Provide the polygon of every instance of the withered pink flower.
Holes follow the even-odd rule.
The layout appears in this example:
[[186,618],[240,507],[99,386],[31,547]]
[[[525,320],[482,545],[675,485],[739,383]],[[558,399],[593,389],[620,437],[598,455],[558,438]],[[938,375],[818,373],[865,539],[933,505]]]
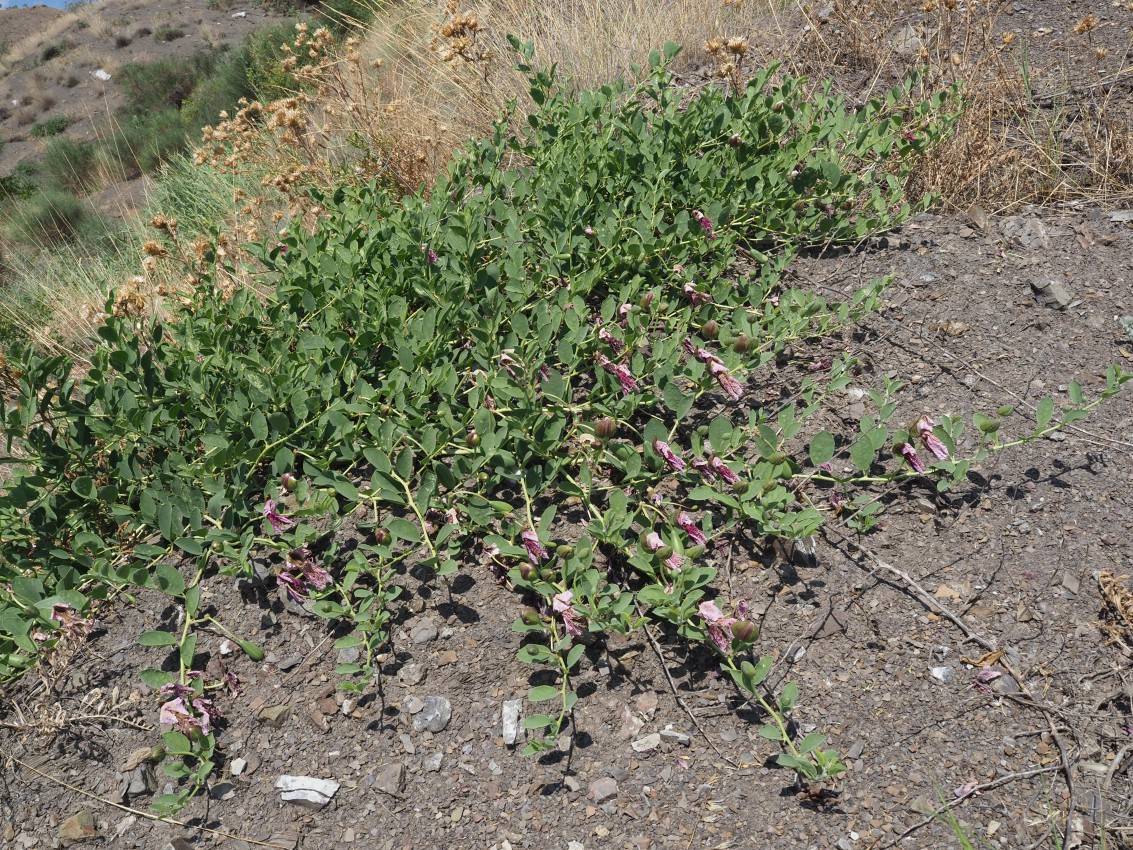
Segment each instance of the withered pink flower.
[[686,282],[683,287],[683,291],[692,306],[696,306],[712,301],[711,297],[708,293],[700,292],[692,282]]
[[498,359],[499,364],[502,366],[510,377],[515,378],[515,372],[513,367],[519,368],[520,364],[511,356],[512,349],[508,349],[501,352]]
[[915,425],[915,429],[924,448],[938,460],[946,460],[950,457],[947,447],[932,433],[936,423],[930,418],[926,416],[922,416]]
[[52,606],[50,619],[58,623],[61,631],[71,637],[85,637],[100,624],[95,620],[84,617],[76,612],[72,606],[66,603],[57,603]]
[[707,460],[701,457],[697,457],[692,459],[692,465],[708,483],[714,483],[718,477]]
[[684,560],[683,556],[675,552],[663,561],[666,567],[675,572],[681,572]]
[[722,389],[734,400],[739,400],[743,394],[743,387],[737,379],[720,363],[714,362],[709,364],[708,368],[710,373],[714,376]]
[[604,326],[598,329],[598,338],[607,345],[615,354],[619,354],[624,350],[625,346],[624,342],[609,332]]
[[521,533],[521,540],[528,554],[528,558],[533,564],[537,566],[549,557],[547,549],[542,545],[536,532],[532,530],[528,529]]
[[281,533],[282,531],[295,525],[293,521],[278,511],[276,502],[268,498],[263,509],[263,516],[271,525],[276,533]]
[[626,395],[638,391],[639,387],[634,377],[627,367],[622,364],[615,364],[603,355],[600,354],[596,356],[596,361],[602,369],[618,378],[623,394]]
[[713,470],[725,481],[730,484],[735,484],[740,480],[739,476],[726,464],[718,456],[712,456],[709,461]]
[[573,593],[568,590],[555,595],[552,600],[552,608],[562,618],[565,629],[569,635],[578,636],[582,634],[582,630],[578,615],[572,604]]
[[919,457],[914,447],[911,444],[903,443],[898,447],[898,451],[914,470],[919,473],[924,473],[926,468],[923,462]]
[[714,227],[712,221],[699,210],[694,210],[691,217],[700,225],[707,235],[708,240],[717,238],[714,232]]
[[672,471],[677,472],[683,471],[686,467],[685,463],[680,457],[675,454],[667,443],[659,439],[655,439],[653,445],[656,452],[660,454]]
[[731,627],[737,621],[737,617],[725,617],[714,602],[706,601],[699,604],[698,611],[705,623],[710,639],[720,651],[726,653],[730,651],[732,638]]
[[211,731],[211,703],[207,700],[199,698],[191,702],[194,708],[201,713],[200,717],[195,716],[186,703],[184,697],[177,697],[163,704],[159,710],[159,725],[171,727],[185,734],[191,734],[194,730],[206,735]]
[[666,546],[666,544],[660,535],[654,531],[649,531],[646,536],[645,545],[648,550],[655,553]]
[[678,517],[677,523],[685,532],[695,545],[703,545],[707,543],[707,538],[701,529],[688,514],[681,512]]

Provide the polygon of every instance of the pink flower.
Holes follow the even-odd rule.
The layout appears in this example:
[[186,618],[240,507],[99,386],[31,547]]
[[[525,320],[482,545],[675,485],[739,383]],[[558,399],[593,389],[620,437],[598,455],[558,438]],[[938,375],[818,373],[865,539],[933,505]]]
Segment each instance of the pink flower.
[[510,377],[515,378],[515,372],[513,367],[519,367],[519,363],[509,355],[512,349],[508,349],[501,352],[498,359],[499,364],[502,366]]
[[739,400],[743,394],[743,387],[740,383],[721,363],[714,362],[709,364],[709,371],[717,381],[726,394],[730,396],[733,400]]
[[683,287],[683,291],[692,306],[697,306],[703,303],[709,302],[712,300],[709,294],[699,291],[692,282],[686,282]]
[[431,264],[436,264],[438,261],[438,256],[426,243],[422,243],[421,250],[426,253],[427,261]]
[[624,350],[625,346],[624,342],[610,333],[607,329],[603,327],[598,329],[598,338],[607,345],[615,354],[619,354]]
[[735,484],[740,480],[738,475],[717,456],[712,456],[709,461],[712,468],[723,480],[730,484]]
[[690,516],[683,512],[678,515],[677,523],[685,532],[696,545],[706,545],[707,539],[700,527],[694,522]]
[[666,545],[664,541],[658,533],[653,530],[646,535],[645,546],[651,552],[656,552],[665,547]]
[[314,561],[313,554],[304,546],[291,551],[288,555],[288,565],[277,577],[277,585],[285,587],[288,594],[294,601],[301,602],[307,597],[310,586],[321,591],[331,584],[331,576]]
[[692,460],[692,465],[708,483],[714,483],[718,477],[707,460],[701,457],[697,457]]
[[712,221],[699,210],[694,210],[691,217],[698,223],[707,234],[707,238],[712,239],[716,238]]
[[632,374],[627,367],[621,364],[615,364],[603,355],[600,354],[596,356],[596,361],[601,368],[618,378],[623,394],[627,395],[633,392],[638,391],[639,387]]
[[521,533],[521,540],[528,553],[528,557],[532,564],[538,566],[541,562],[549,557],[547,549],[542,545],[536,532],[528,529]]
[[572,605],[573,593],[568,590],[555,595],[552,600],[552,605],[554,612],[559,614],[563,621],[564,627],[569,635],[578,636],[582,634],[582,630],[577,613]]
[[225,681],[228,686],[230,692],[230,696],[234,698],[239,694],[239,683],[236,674],[232,672],[225,672]]
[[923,416],[916,422],[915,429],[924,448],[938,460],[947,460],[949,456],[948,448],[932,433],[936,423],[928,416]]
[[698,613],[704,620],[710,639],[722,653],[730,652],[732,639],[731,628],[738,619],[734,617],[725,617],[713,601],[701,602],[698,608]]
[[655,439],[653,445],[656,452],[661,455],[671,470],[675,472],[683,471],[686,467],[685,462],[671,450],[670,446],[666,442],[659,439]]
[[195,716],[185,702],[184,698],[178,697],[164,703],[159,710],[159,724],[177,729],[184,734],[190,734],[195,731],[199,731],[203,734],[208,735],[211,729],[211,702],[202,698],[195,699],[192,703],[194,708],[202,714],[199,718]]
[[664,565],[674,572],[680,572],[682,568],[684,560],[683,556],[675,552],[671,556],[664,560]]
[[295,523],[277,510],[276,502],[268,498],[263,509],[263,516],[272,526],[276,533],[281,533],[282,531],[295,525]]
[[911,444],[903,443],[898,447],[898,451],[916,472],[921,473],[925,472],[926,467]]

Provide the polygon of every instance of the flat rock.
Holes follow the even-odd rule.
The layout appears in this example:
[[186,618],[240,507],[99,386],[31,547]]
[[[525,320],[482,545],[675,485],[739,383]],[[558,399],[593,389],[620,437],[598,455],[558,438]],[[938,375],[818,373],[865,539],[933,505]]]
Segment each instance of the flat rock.
[[511,746],[515,744],[518,738],[520,726],[519,719],[522,706],[522,700],[517,699],[513,700],[507,700],[503,702],[501,713],[502,719],[502,734],[505,744]]
[[1066,286],[1056,280],[1049,279],[1032,281],[1031,285],[1034,295],[1040,304],[1059,310],[1065,309],[1072,303],[1073,298]]
[[83,810],[67,818],[60,827],[58,835],[62,845],[66,846],[97,836],[97,831],[93,813],[88,810]]
[[659,733],[661,738],[684,746],[689,746],[691,742],[691,737],[686,733],[675,730],[669,725]]
[[157,789],[157,780],[152,766],[148,764],[142,764],[131,771],[127,793],[131,798],[139,796],[152,794]]
[[411,687],[418,685],[424,680],[426,674],[426,670],[423,665],[415,662],[411,662],[402,666],[398,671],[396,675],[398,681],[402,686]]
[[405,784],[406,769],[404,764],[398,762],[386,766],[375,778],[374,787],[378,790],[391,796],[398,796],[404,790]]
[[257,714],[257,718],[263,723],[268,726],[275,729],[280,729],[290,714],[290,707],[286,705],[277,705],[262,707]]
[[425,699],[422,711],[414,716],[413,726],[415,731],[427,731],[437,733],[445,729],[451,720],[451,702],[443,696],[432,695]]
[[340,788],[340,782],[307,776],[280,775],[275,784],[275,789],[282,791],[282,800],[313,809],[320,809],[330,801]]
[[618,785],[616,780],[611,777],[603,777],[591,783],[589,791],[590,798],[597,804],[601,804],[617,796],[618,792]]
[[247,761],[242,758],[237,758],[232,760],[229,766],[229,771],[231,776],[236,777],[244,773],[247,767]]
[[631,744],[631,748],[636,752],[641,753],[647,752],[658,748],[661,743],[661,735],[658,733],[650,733],[634,740]]
[[438,772],[441,768],[444,755],[442,752],[436,752],[424,759],[423,766],[426,771],[431,772]]
[[438,634],[438,629],[436,624],[430,619],[425,618],[410,631],[410,637],[414,645],[420,645],[431,641],[437,638]]
[[415,715],[421,712],[425,706],[425,702],[420,697],[414,696],[410,696],[405,701],[403,705],[405,711],[411,715]]

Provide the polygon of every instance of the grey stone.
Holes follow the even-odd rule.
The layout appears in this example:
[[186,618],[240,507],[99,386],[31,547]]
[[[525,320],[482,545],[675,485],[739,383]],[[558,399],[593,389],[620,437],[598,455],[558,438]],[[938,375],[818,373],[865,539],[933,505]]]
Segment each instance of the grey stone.
[[402,666],[397,673],[397,680],[402,686],[409,687],[415,686],[419,684],[424,680],[426,673],[424,666],[416,662],[412,662]]
[[1001,224],[1001,230],[1006,240],[1028,249],[1049,249],[1050,241],[1046,229],[1040,220],[1034,216],[1012,216],[1003,220]]
[[567,775],[569,776],[564,777],[563,784],[567,789],[573,792],[578,792],[581,788],[581,784],[576,777]]
[[890,44],[897,53],[904,56],[914,56],[920,53],[923,47],[923,42],[917,30],[912,26],[905,26],[894,34],[890,39]]
[[522,706],[522,700],[516,699],[504,701],[502,707],[502,733],[505,744],[511,746],[515,744],[518,738],[520,726],[519,719]]
[[280,729],[290,714],[290,708],[286,705],[277,705],[275,706],[266,706],[260,709],[257,716],[260,721],[271,728]]
[[429,772],[436,772],[440,770],[443,760],[443,752],[436,752],[425,759],[423,763],[424,769]]
[[932,667],[930,672],[933,678],[942,683],[949,684],[954,680],[954,674],[951,668],[947,666]]
[[438,629],[435,623],[431,619],[425,618],[413,628],[410,635],[413,644],[420,645],[431,641],[437,638],[438,634]]
[[98,835],[93,813],[88,810],[83,810],[67,818],[59,828],[58,836],[64,847],[91,838]]
[[402,733],[398,736],[400,741],[407,754],[412,755],[415,753],[415,747],[412,740],[408,734]]
[[1073,298],[1066,286],[1056,280],[1050,279],[1032,281],[1031,286],[1035,296],[1040,304],[1061,310],[1066,308],[1072,303]]
[[635,740],[631,743],[631,747],[635,752],[642,753],[657,749],[661,743],[661,735],[658,733],[650,733]]
[[661,738],[684,746],[689,746],[691,742],[691,737],[686,733],[675,730],[669,725],[659,733]]
[[601,804],[616,797],[618,793],[618,785],[616,780],[610,777],[603,777],[591,783],[589,791],[590,798],[597,804]]
[[246,769],[248,764],[246,760],[242,758],[237,758],[232,761],[229,766],[230,775],[235,777],[243,774]]
[[127,793],[131,798],[139,796],[152,794],[157,789],[157,780],[152,766],[148,764],[143,764],[134,769],[130,775]]
[[847,752],[846,757],[848,759],[857,759],[861,757],[864,751],[864,743],[860,741],[856,741]]
[[421,712],[425,706],[425,702],[420,697],[414,696],[410,696],[405,700],[404,707],[407,713],[411,715],[415,715]]
[[278,668],[282,671],[288,671],[298,666],[303,660],[303,655],[299,654],[293,654],[278,663]]
[[212,787],[210,794],[214,799],[221,800],[228,800],[233,798],[236,792],[236,788],[232,783],[222,782]]
[[435,733],[442,731],[447,727],[451,719],[451,704],[449,700],[442,696],[433,695],[426,698],[422,711],[414,717],[414,730],[419,732],[425,730]]
[[376,777],[374,787],[378,790],[391,796],[397,796],[404,790],[406,769],[404,764],[398,762],[386,766]]
[[352,664],[357,662],[360,657],[360,649],[357,645],[353,647],[347,647],[339,650],[337,657],[337,663],[342,664]]

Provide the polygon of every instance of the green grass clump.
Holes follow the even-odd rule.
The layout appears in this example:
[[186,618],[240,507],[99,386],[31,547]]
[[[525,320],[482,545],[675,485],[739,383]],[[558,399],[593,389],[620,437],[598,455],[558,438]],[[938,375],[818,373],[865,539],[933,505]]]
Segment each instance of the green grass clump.
[[130,63],[122,67],[118,74],[124,97],[124,112],[128,115],[139,115],[168,108],[179,108],[191,95],[195,86],[209,75],[217,65],[217,54],[213,51],[201,51],[187,59],[178,57],[167,57],[145,63]]
[[18,239],[32,244],[51,245],[78,240],[92,226],[92,214],[86,204],[69,192],[56,188],[46,188],[27,199],[19,208],[9,225]]
[[42,159],[42,170],[49,185],[76,193],[82,192],[94,186],[97,175],[93,167],[96,160],[96,144],[89,142],[79,142],[63,136],[59,136],[52,139],[45,149]]
[[57,135],[65,131],[70,124],[70,116],[57,116],[42,122],[37,123],[30,129],[30,135],[36,137],[45,138]]
[[154,39],[160,43],[168,43],[184,37],[185,33],[183,29],[177,27],[167,26],[159,26],[153,33]]

